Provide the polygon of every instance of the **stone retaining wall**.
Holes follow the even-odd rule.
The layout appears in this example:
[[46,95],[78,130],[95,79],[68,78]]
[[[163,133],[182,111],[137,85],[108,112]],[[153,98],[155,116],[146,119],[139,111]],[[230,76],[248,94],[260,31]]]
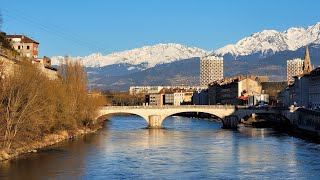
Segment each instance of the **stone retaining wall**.
[[290,110],[282,111],[282,115],[283,115],[290,120],[291,124],[292,124],[300,129],[312,132],[318,134],[316,135],[320,135],[320,112],[306,109],[302,108],[299,108],[294,111]]

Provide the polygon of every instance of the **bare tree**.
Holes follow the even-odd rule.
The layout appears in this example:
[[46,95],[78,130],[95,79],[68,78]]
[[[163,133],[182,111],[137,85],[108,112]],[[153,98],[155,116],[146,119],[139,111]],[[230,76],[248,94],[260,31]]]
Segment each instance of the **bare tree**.
[[35,116],[37,116],[43,111],[46,106],[46,97],[44,91],[39,91],[38,88],[43,89],[45,84],[43,84],[45,77],[39,73],[41,71],[34,71],[37,69],[31,69],[27,67],[24,67],[15,72],[14,76],[10,76],[6,77],[4,84],[1,84],[1,95],[0,102],[2,111],[1,118],[1,124],[4,125],[4,138],[3,145],[6,149],[10,149],[12,145],[18,134],[25,130],[34,131],[33,127],[38,127],[38,123],[42,123],[40,121],[36,120]]
[[66,63],[61,67],[60,78],[53,80],[49,80],[47,76],[39,69],[31,65],[26,64],[17,66],[11,74],[0,80],[0,147],[9,151],[13,149],[23,142],[29,142],[43,136],[45,133],[53,133],[60,130],[67,130],[71,131],[86,127],[91,127],[95,122],[96,113],[99,105],[106,102],[100,97],[89,95],[86,90],[87,86],[86,73],[80,63],[71,61]]

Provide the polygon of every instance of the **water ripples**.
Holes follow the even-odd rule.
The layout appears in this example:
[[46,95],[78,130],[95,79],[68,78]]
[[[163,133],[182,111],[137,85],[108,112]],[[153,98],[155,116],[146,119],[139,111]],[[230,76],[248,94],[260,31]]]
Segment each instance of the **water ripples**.
[[210,179],[214,178],[225,179],[258,179],[262,178],[291,179],[317,179],[320,171],[320,145],[283,134],[270,129],[255,129],[242,127],[237,130],[223,130],[220,123],[181,117],[170,117],[165,120],[162,129],[146,129],[147,123],[142,118],[135,116],[116,116],[106,123],[106,127],[96,133],[76,138],[76,140],[68,141],[53,146],[33,154],[29,154],[8,162],[0,164],[0,179],[200,179]]

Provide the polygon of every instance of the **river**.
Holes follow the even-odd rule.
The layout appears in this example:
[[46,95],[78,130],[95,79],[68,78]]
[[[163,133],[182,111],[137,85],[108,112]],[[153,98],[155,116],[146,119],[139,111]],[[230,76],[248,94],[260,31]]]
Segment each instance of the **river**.
[[6,162],[0,162],[0,179],[24,179],[28,180],[47,179],[212,179],[216,178],[223,179],[263,179],[267,178],[284,179],[320,179],[320,145],[281,133],[268,128],[260,129],[241,127],[237,130],[227,130],[221,129],[221,123],[185,117],[169,117],[163,122],[164,129],[147,129],[145,120],[137,116],[116,116],[105,122],[105,127],[97,132],[72,139],[38,151],[38,153],[27,154]]

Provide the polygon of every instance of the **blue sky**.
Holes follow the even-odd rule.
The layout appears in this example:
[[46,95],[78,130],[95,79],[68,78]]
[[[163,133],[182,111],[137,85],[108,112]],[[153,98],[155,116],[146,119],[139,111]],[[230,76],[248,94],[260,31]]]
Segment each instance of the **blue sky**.
[[19,0],[2,0],[0,7],[4,21],[1,29],[10,34],[24,34],[33,38],[40,43],[40,56],[46,55],[48,56],[61,55],[82,56],[97,52],[105,54],[161,43],[178,43],[189,46],[197,47],[207,50],[213,50],[231,43],[235,43],[242,38],[256,32],[266,29],[285,30],[291,27],[306,27],[320,21],[320,15],[319,11],[320,1],[314,0],[242,0],[127,0],[59,0],[51,1],[35,0],[31,1]]

